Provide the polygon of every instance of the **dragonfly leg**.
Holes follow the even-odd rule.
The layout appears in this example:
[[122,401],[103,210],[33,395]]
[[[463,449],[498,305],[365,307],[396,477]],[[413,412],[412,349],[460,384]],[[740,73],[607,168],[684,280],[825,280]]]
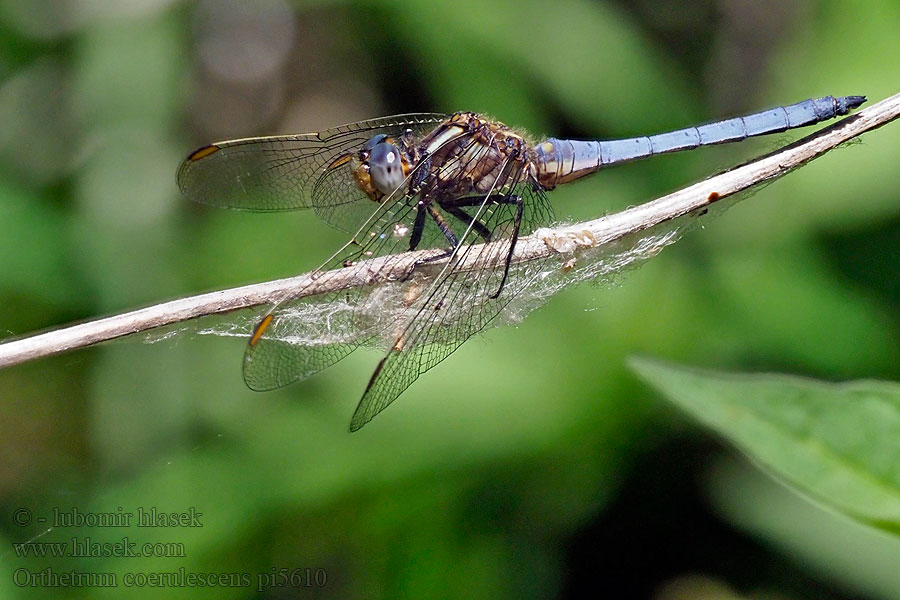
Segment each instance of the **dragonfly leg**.
[[436,255],[421,259],[416,260],[411,266],[404,276],[399,281],[406,281],[410,279],[417,268],[421,265],[426,264],[444,259],[452,255],[454,249],[447,249]]
[[504,204],[515,204],[517,208],[514,223],[510,246],[505,259],[503,278],[496,292],[489,296],[492,299],[496,299],[502,291],[508,276],[513,253],[520,229],[524,211],[524,203],[520,195],[493,194],[487,198],[483,196],[467,196],[439,201],[439,205],[450,214],[459,219],[467,225],[471,224],[472,228],[486,242],[491,242],[491,232],[483,223],[467,214],[461,207],[480,206],[487,202],[493,202],[499,205]]
[[511,203],[516,205],[516,214],[514,222],[512,234],[510,237],[510,243],[505,260],[504,271],[500,284],[496,292],[488,297],[492,299],[496,299],[502,291],[508,277],[514,250],[517,242],[523,216],[524,212],[524,202],[521,196],[517,195],[503,196],[503,203]]
[[432,207],[430,203],[422,202],[418,207],[418,211],[413,226],[410,242],[410,251],[414,251],[420,242],[424,229],[426,215],[430,215],[435,221],[450,243],[451,247],[437,255],[415,261],[406,274],[402,279],[403,281],[408,280],[419,265],[437,261],[445,258],[451,255],[458,244],[457,239],[441,215]]
[[433,219],[444,235],[450,243],[452,249],[454,249],[458,246],[459,242],[452,230],[443,217],[429,202],[425,207],[428,213]]
[[421,238],[424,230],[425,224],[426,211],[424,209],[424,202],[417,207],[417,212],[414,223],[409,245],[409,250],[411,251],[415,250],[421,241]]
[[441,208],[445,210],[450,214],[455,217],[467,226],[471,225],[472,229],[486,242],[491,242],[491,232],[483,223],[478,220],[473,218],[459,207],[451,205],[441,204]]
[[[472,225],[473,230],[486,242],[491,242],[491,232],[481,221],[473,218],[460,208],[466,207],[479,206],[486,202],[485,196],[466,196],[452,199],[438,201],[440,207],[461,221],[467,226]],[[486,200],[498,204],[517,204],[519,201],[517,196],[509,196],[501,194],[493,194]]]
[[[504,262],[504,273],[498,289],[488,297],[495,299],[500,295],[508,277],[512,258],[520,229],[524,211],[524,203],[521,196],[496,194],[486,198],[482,196],[469,196],[437,201],[440,207],[466,225],[471,227],[486,243],[491,241],[491,231],[480,221],[462,210],[463,207],[479,206],[487,202],[494,202],[498,204],[515,204],[516,211],[510,243]],[[406,278],[411,276],[418,265],[443,259],[451,255],[459,242],[442,215],[429,203],[419,206],[419,211],[416,217],[410,242],[410,250],[414,250],[420,242],[424,227],[424,218],[426,213],[431,216],[451,244],[450,250],[435,256],[416,261]]]

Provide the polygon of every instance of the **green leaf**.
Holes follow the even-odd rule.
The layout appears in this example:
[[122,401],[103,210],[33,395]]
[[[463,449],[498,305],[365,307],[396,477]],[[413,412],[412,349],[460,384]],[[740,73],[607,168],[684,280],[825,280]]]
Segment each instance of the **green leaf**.
[[742,375],[677,367],[646,359],[631,359],[631,366],[642,378],[664,394],[668,399],[725,438],[775,476],[833,508],[863,522],[895,534],[900,534],[900,385],[888,382],[864,381],[829,383],[792,376],[769,374]]

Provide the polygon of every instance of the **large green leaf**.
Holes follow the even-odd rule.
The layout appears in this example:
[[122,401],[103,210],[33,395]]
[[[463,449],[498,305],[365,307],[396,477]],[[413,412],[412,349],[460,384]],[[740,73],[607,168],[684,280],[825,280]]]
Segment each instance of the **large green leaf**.
[[868,381],[829,383],[792,376],[768,374],[742,375],[677,367],[645,359],[631,360],[633,370],[678,406],[725,438],[773,474],[822,502],[854,518],[895,534],[900,533],[900,385],[888,382]]

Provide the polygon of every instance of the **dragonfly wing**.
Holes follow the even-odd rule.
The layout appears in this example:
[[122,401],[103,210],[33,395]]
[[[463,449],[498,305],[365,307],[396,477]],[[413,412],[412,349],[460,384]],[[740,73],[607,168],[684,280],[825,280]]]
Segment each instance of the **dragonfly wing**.
[[[327,169],[343,154],[358,150],[373,136],[380,133],[396,137],[411,128],[417,137],[430,130],[446,116],[438,114],[424,113],[380,118],[340,126],[318,133],[240,139],[220,142],[203,147],[190,154],[178,169],[177,182],[183,193],[193,201],[220,207],[254,211],[275,211],[313,208],[330,224],[344,230],[355,231],[371,212],[371,202],[356,186],[347,167],[336,173]],[[369,206],[360,219],[359,211],[334,210],[335,206],[346,205],[368,202]]]
[[[251,389],[266,390],[278,388],[311,375],[333,364],[370,339],[377,330],[379,320],[363,309],[371,289],[365,286],[355,286],[314,296],[305,296],[305,288],[298,289],[276,303],[256,328],[245,353],[243,372],[245,381]],[[356,236],[317,270],[313,272],[315,284],[326,284],[332,279],[352,273],[359,261],[385,255],[400,255],[409,248],[409,235],[381,235],[383,223],[411,224],[415,217],[415,209],[409,207],[405,201],[381,204],[369,220],[367,231]],[[401,231],[410,225],[398,225],[397,231]]]
[[[384,310],[384,300],[370,301],[370,295],[378,291],[376,286],[357,286],[313,296],[304,295],[305,288],[294,290],[276,303],[257,327],[245,352],[243,375],[248,387],[257,390],[274,389],[307,377],[333,364],[380,333],[405,311],[403,298],[409,295],[403,292],[394,295],[402,303],[392,312]],[[314,272],[316,284],[326,284],[330,278],[344,277],[358,268],[368,268],[357,263],[369,259],[386,256],[381,268],[391,270],[393,261],[402,259],[409,246],[416,219],[419,196],[397,194],[379,204],[349,242]],[[417,249],[448,247],[448,241],[436,225],[427,220]],[[413,288],[417,283],[408,281],[408,287]]]
[[[498,241],[491,244],[475,243],[474,230],[462,241],[456,256],[423,297],[411,319],[405,322],[393,345],[378,365],[351,420],[350,431],[358,430],[396,399],[420,375],[446,358],[470,337],[488,325],[514,297],[523,291],[541,271],[540,260],[512,266],[499,297],[491,298],[501,286],[504,275],[503,263],[512,243],[510,235],[517,213],[517,205],[504,200],[516,195],[522,199],[523,207],[520,235],[524,235],[553,220],[552,210],[543,191],[528,179],[524,168],[510,175],[502,196],[486,197],[478,217]],[[459,264],[473,264],[501,265],[492,268],[460,269]]]

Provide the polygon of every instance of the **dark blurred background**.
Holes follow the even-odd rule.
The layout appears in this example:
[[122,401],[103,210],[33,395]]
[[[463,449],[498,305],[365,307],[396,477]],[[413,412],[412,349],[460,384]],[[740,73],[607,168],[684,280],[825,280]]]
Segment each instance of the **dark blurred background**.
[[[900,543],[851,523],[788,491],[674,411],[627,371],[625,358],[639,353],[697,366],[745,371],[774,370],[828,379],[900,378],[900,147],[895,125],[839,149],[742,201],[615,285],[584,285],[562,292],[519,326],[490,330],[423,377],[373,423],[351,436],[346,424],[380,353],[363,350],[306,382],[264,395],[248,391],[240,376],[244,339],[179,336],[152,344],[127,340],[0,370],[0,597],[256,597],[257,576],[310,569],[302,587],[267,586],[262,597],[371,598],[885,598],[900,598]],[[895,0],[707,1],[288,2],[284,0],[0,0],[0,331],[11,336],[209,290],[304,272],[322,262],[344,239],[310,214],[248,214],[190,205],[173,182],[178,163],[193,147],[222,138],[308,131],[393,112],[481,111],[539,136],[607,138],[651,133],[825,95],[865,94],[874,102],[900,89],[900,5]],[[792,134],[621,166],[550,195],[560,219],[584,220],[651,199],[804,135]],[[125,535],[134,541],[184,544],[185,557],[20,558],[13,542],[119,541]],[[147,509],[202,512],[202,528],[51,527],[36,518],[75,508],[82,513]],[[125,587],[126,574],[171,573],[248,574],[250,586]],[[111,588],[22,586],[17,576],[44,570],[116,574]],[[11,516],[24,507],[35,519],[22,527]]]

